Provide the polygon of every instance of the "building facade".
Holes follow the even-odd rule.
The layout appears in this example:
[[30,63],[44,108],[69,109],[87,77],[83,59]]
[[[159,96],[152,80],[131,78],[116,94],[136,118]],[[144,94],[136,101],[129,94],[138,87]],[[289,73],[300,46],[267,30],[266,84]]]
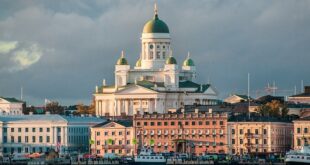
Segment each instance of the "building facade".
[[293,127],[292,123],[286,122],[270,121],[248,120],[250,121],[245,120],[233,121],[229,121],[228,124],[227,134],[228,140],[227,144],[229,153],[232,154],[242,155],[245,154],[284,154],[291,148],[292,140],[292,133]]
[[177,63],[177,60],[173,57],[171,45],[171,38],[167,24],[160,19],[155,8],[154,18],[149,21],[144,25],[141,40],[141,52],[135,65],[132,69],[128,63],[123,52],[121,56],[118,60],[115,66],[115,85],[107,85],[104,79],[101,86],[97,86],[94,95],[96,111],[96,115],[103,116],[113,116],[141,114],[145,112],[154,113],[152,112],[163,113],[167,113],[169,109],[177,109],[186,105],[199,104],[203,105],[216,103],[217,95],[215,88],[209,84],[201,84],[195,83],[196,75],[196,71],[194,62],[189,55],[185,58],[180,69]]
[[66,117],[58,115],[27,115],[13,116],[7,115],[9,116],[0,116],[0,154],[23,153],[46,152],[52,148],[61,153],[66,153],[72,151],[79,151],[84,152],[88,150],[89,131],[89,127],[104,121],[105,120],[93,117]]
[[302,103],[306,104],[310,104],[310,86],[305,86],[304,88],[304,92],[299,94],[288,97],[288,102],[292,102],[297,104]]
[[227,144],[226,146],[227,138],[226,130],[227,126],[227,113],[218,114],[206,113],[189,113],[187,114],[157,114],[135,115],[134,119],[135,139],[137,139],[137,144],[136,148],[147,147],[152,147],[155,152],[169,152],[171,151],[179,153],[196,153],[197,155],[201,155],[207,153],[227,153]]
[[0,97],[0,115],[22,115],[23,113],[23,105],[26,104],[22,101],[18,100],[14,98],[10,98]]
[[134,154],[134,146],[133,142],[134,134],[132,123],[132,120],[122,120],[120,121],[109,121],[101,123],[92,127],[91,130],[91,151],[93,155],[103,156],[107,153],[114,153],[120,155],[124,155],[128,156]]
[[304,117],[306,118],[301,118],[294,121],[293,120],[294,130],[294,149],[301,149],[301,147],[305,145],[309,145],[310,139],[310,131],[309,133],[310,127],[310,117]]

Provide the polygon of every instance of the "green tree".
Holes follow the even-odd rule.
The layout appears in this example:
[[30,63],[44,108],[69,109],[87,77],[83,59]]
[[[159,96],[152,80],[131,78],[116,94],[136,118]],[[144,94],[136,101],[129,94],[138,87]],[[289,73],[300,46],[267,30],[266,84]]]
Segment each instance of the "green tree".
[[270,102],[266,103],[266,104],[261,106],[256,109],[256,112],[260,114],[262,116],[279,117],[286,117],[288,115],[288,111],[289,111],[287,107],[279,101],[277,100],[273,100]]

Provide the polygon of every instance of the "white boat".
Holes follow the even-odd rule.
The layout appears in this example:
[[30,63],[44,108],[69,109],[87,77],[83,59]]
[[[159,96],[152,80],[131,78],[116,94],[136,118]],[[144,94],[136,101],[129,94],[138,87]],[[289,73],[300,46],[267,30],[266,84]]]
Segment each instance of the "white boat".
[[137,156],[135,156],[134,161],[135,164],[152,165],[164,165],[166,164],[166,160],[164,156],[154,153],[152,149],[143,148]]
[[300,149],[302,150],[292,150],[286,153],[285,162],[288,165],[294,165],[303,164],[307,164],[309,165],[310,163],[310,146],[304,146]]

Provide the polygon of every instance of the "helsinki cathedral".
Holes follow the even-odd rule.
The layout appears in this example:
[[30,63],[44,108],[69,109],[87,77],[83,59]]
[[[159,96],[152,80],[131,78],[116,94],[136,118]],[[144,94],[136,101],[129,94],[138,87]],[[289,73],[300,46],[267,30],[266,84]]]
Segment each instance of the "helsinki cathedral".
[[156,6],[155,4],[154,17],[145,24],[143,28],[141,40],[141,52],[134,67],[130,66],[126,59],[127,57],[123,51],[115,66],[115,85],[107,85],[104,79],[102,85],[96,87],[95,93],[93,95],[97,116],[116,116],[142,114],[146,112],[151,113],[167,113],[168,111],[182,108],[186,105],[191,105],[195,104],[204,105],[210,105],[215,104],[218,96],[217,91],[209,84],[199,84],[195,82],[196,76],[196,70],[194,61],[190,57],[189,53],[180,67],[172,53],[171,42],[171,38],[167,24],[159,18]]

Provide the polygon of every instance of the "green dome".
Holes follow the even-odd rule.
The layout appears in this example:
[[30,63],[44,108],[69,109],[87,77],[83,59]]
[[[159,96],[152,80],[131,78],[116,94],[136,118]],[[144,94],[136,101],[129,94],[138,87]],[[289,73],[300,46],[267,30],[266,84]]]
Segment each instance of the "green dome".
[[136,63],[136,67],[141,67],[141,59],[140,57]]
[[192,59],[188,58],[183,62],[183,66],[195,66],[194,61]]
[[169,29],[166,23],[159,19],[157,14],[155,14],[154,18],[146,23],[144,26],[143,31],[143,33],[169,33]]
[[176,59],[173,57],[171,55],[168,59],[167,57],[166,64],[175,64],[176,66],[177,62]]
[[128,65],[128,63],[126,59],[127,58],[122,57],[117,60],[117,65]]

